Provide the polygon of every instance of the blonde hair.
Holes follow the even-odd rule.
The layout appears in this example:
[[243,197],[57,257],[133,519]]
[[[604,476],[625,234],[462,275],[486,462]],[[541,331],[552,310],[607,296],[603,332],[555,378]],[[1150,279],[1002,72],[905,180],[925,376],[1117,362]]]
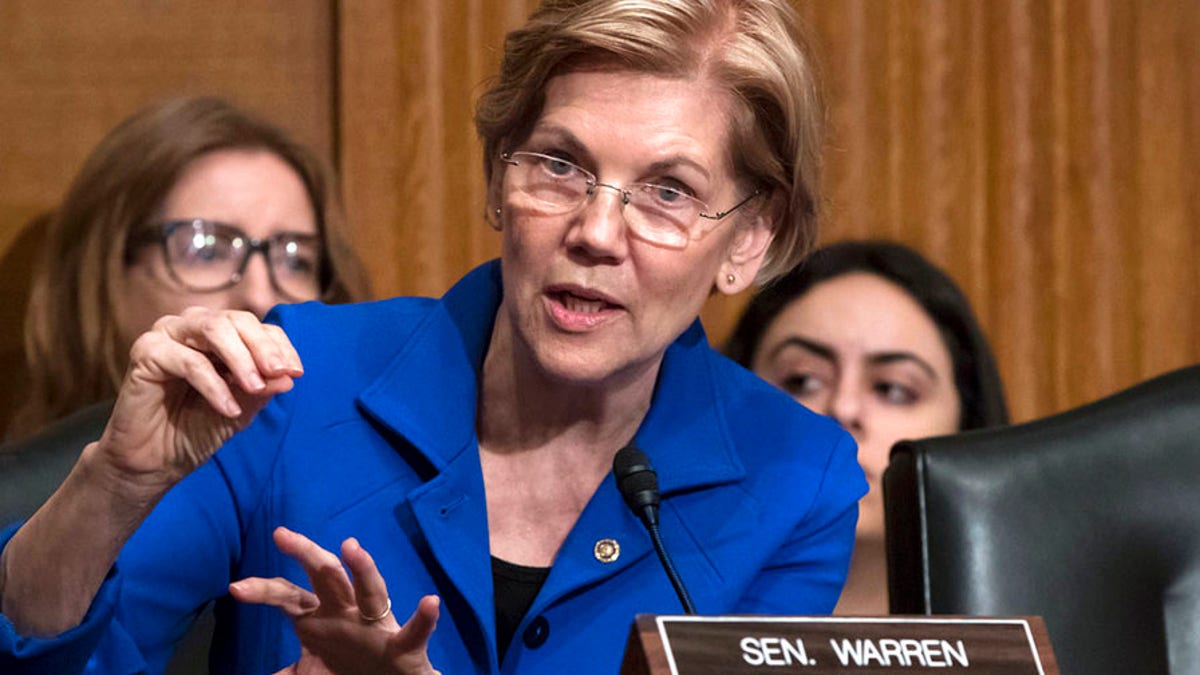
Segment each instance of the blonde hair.
[[794,11],[786,0],[546,0],[523,27],[508,34],[498,78],[482,96],[476,110],[476,128],[484,147],[484,171],[490,182],[498,155],[527,139],[542,110],[546,84],[553,76],[574,70],[602,66],[683,78],[707,79],[724,87],[735,101],[729,149],[736,175],[745,176],[766,192],[774,210],[774,239],[756,281],[766,283],[790,270],[807,254],[816,238],[821,144],[824,113],[813,57]]
[[31,383],[28,399],[15,415],[8,435],[18,438],[88,404],[114,398],[128,363],[129,336],[120,335],[121,318],[126,310],[124,284],[130,235],[151,220],[182,173],[196,158],[221,149],[265,150],[279,156],[302,178],[317,217],[324,253],[320,274],[322,301],[345,302],[370,297],[367,274],[347,241],[336,185],[322,160],[279,128],[215,97],[176,98],[144,109],[116,126],[91,153],[56,211],[34,221],[31,226],[44,228],[44,242],[32,281],[24,335],[26,357]]

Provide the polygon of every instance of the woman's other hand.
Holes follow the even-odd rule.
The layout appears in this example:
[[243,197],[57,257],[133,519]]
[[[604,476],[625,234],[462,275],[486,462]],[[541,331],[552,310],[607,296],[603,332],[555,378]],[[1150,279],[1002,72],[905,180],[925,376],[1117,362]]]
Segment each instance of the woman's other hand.
[[279,608],[291,619],[302,644],[302,654],[299,662],[280,672],[301,675],[328,673],[401,673],[407,675],[434,675],[438,673],[429,662],[426,648],[439,616],[439,598],[426,595],[405,623],[400,625],[393,614],[385,581],[367,551],[353,538],[343,541],[340,558],[301,535],[280,526],[273,535],[279,550],[298,562],[308,575],[313,592],[284,579],[247,578],[230,585],[231,594],[238,601],[270,605]]
[[235,432],[245,427],[273,395],[289,390],[303,371],[299,358],[289,339],[278,326],[263,323],[250,312],[192,307],[177,316],[162,316],[150,331],[137,338],[131,350],[131,361],[109,422],[96,451],[122,478],[156,488],[169,487],[207,460]]

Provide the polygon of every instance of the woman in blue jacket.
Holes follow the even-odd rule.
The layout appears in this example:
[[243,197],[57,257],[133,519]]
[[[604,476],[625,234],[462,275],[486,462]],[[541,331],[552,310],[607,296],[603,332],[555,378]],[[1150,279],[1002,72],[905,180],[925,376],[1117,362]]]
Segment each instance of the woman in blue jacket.
[[[711,350],[696,318],[710,293],[735,293],[775,277],[799,262],[814,234],[821,107],[795,17],[786,0],[585,0],[548,2],[508,38],[499,79],[481,99],[475,119],[484,146],[489,221],[503,236],[502,258],[470,273],[439,300],[405,299],[332,308],[314,303],[278,309],[265,324],[248,314],[195,309],[162,320],[133,345],[131,364],[109,424],[45,508],[4,540],[0,663],[7,673],[90,667],[99,672],[157,672],[193,615],[216,600],[213,668],[220,672],[348,672],[447,673],[615,672],[636,613],[680,613],[678,599],[636,517],[625,507],[610,471],[617,450],[633,442],[659,470],[665,543],[699,612],[813,614],[831,611],[844,581],[864,479],[849,435]],[[391,612],[416,610],[402,625]]]

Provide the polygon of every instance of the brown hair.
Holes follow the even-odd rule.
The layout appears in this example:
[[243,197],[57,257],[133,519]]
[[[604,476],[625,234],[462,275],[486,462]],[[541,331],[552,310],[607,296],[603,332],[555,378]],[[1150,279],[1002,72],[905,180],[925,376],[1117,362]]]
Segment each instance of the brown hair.
[[824,112],[812,55],[788,0],[546,0],[523,27],[508,34],[499,76],[478,102],[475,125],[484,147],[484,169],[489,181],[499,154],[526,140],[542,110],[546,84],[553,76],[578,68],[600,65],[676,77],[703,78],[722,84],[738,103],[731,124],[730,149],[734,170],[768,192],[774,208],[774,238],[757,281],[763,284],[793,268],[811,248],[816,236],[821,142]]
[[216,97],[178,98],[143,109],[114,128],[90,154],[58,209],[34,224],[45,228],[44,245],[33,278],[25,324],[25,352],[31,380],[29,398],[15,416],[9,434],[14,437],[30,433],[47,423],[88,404],[115,397],[128,362],[128,345],[118,329],[125,308],[124,271],[131,233],[151,220],[182,173],[194,160],[213,151],[229,149],[265,150],[278,156],[301,176],[316,215],[324,252],[320,275],[322,301],[335,303],[369,298],[369,279],[347,240],[337,187],[329,169],[313,152],[295,141],[281,129]]

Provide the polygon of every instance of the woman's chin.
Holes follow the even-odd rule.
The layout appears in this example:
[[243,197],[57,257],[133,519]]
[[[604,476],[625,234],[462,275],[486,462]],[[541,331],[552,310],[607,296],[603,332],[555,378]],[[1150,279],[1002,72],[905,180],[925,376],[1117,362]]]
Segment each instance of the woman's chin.
[[856,539],[860,541],[883,540],[884,536],[884,517],[882,505],[879,501],[869,496],[860,501],[859,519],[856,531]]
[[552,383],[573,387],[588,387],[600,385],[608,380],[612,374],[612,370],[602,355],[591,355],[583,350],[556,350],[536,355],[535,361],[544,378]]

